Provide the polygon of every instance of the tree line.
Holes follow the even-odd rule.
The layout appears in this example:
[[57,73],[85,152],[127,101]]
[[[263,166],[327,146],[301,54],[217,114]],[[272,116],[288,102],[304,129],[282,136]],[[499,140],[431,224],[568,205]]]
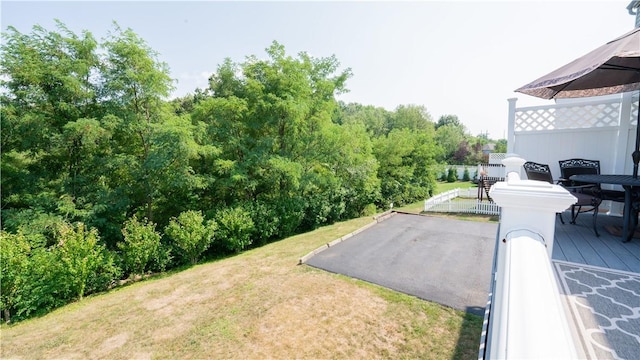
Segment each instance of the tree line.
[[405,105],[393,110],[336,101],[352,74],[350,69],[342,69],[336,57],[315,58],[303,52],[290,56],[282,45],[274,41],[266,50],[266,59],[249,56],[242,62],[227,60],[218,66],[207,87],[180,98],[168,99],[173,87],[168,65],[133,30],[120,28],[116,23],[105,39],[98,42],[88,30],[77,35],[58,21],[55,31],[36,26],[26,35],[10,27],[3,34],[0,58],[2,209],[0,303],[6,321],[38,315],[92,293],[107,290],[125,279],[235,253],[341,220],[372,214],[394,203],[400,205],[425,199],[433,193],[439,163],[476,163],[482,159],[479,147],[490,139],[470,137],[455,115],[443,116],[436,123],[423,106]]

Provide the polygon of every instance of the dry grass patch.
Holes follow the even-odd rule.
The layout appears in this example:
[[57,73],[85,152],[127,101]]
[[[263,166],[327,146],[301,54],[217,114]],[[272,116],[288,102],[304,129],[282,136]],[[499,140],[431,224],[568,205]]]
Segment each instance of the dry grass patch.
[[173,275],[138,283],[64,307],[46,316],[10,326],[3,326],[1,334],[1,358],[6,359],[78,358],[115,359],[240,358],[471,358],[476,356],[481,325],[480,318],[362,282],[297,264],[298,258],[321,245],[370,223],[371,218],[362,218],[329,226],[256,249],[232,258],[196,266]]

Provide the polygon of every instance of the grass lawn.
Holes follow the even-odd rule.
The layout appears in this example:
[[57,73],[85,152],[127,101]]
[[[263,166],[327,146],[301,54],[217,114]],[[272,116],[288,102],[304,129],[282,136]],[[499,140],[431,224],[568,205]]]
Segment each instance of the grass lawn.
[[[471,182],[467,181],[463,182],[463,181],[452,182],[452,183],[437,181],[436,188],[434,194],[435,195],[457,188],[465,189],[468,188],[477,187],[477,185]],[[423,200],[402,207],[394,208],[394,210],[405,212],[414,213],[422,213],[424,206],[424,200]]]
[[370,223],[371,217],[339,223],[296,236],[226,259],[195,266],[184,271],[134,284],[66,306],[45,316],[9,326],[2,325],[0,358],[45,359],[101,358],[106,359],[181,359],[187,358],[284,359],[294,358],[325,359],[331,358],[468,359],[477,357],[482,322],[481,318],[360,281],[297,264],[299,258],[319,246]]
[[[436,216],[459,219],[462,220],[488,222],[495,222],[499,221],[499,217],[495,215],[485,215],[461,213],[429,213],[430,216]],[[477,188],[477,185],[470,182],[457,181],[452,183],[444,182],[437,182],[436,190],[434,194],[435,195],[457,188],[465,189],[466,188]],[[396,208],[394,210],[403,212],[421,214],[424,208],[424,201],[419,201],[408,205]]]

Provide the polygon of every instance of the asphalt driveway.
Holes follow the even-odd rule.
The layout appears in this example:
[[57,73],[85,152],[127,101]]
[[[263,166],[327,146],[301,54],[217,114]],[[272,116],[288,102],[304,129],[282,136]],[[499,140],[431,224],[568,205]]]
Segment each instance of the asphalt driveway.
[[306,261],[308,265],[373,283],[404,293],[478,315],[483,315],[489,291],[492,263],[497,231],[497,223],[487,223],[405,214],[398,214],[360,233],[317,254]]

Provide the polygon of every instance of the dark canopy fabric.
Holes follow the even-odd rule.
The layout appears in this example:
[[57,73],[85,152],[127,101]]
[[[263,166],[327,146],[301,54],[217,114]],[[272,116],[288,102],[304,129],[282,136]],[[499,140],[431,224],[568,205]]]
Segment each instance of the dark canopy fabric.
[[516,90],[515,91],[545,99],[560,98],[573,98],[606,95],[631,91],[640,90],[640,27],[631,31],[552,72]]
[[[534,81],[515,90],[515,91],[545,99],[560,98],[573,98],[597,96],[640,90],[640,28],[636,28],[631,31],[615,39],[558,69]],[[637,177],[640,160],[640,109],[639,109],[636,130],[636,137],[635,150],[632,155],[634,164],[633,173],[634,178]]]

